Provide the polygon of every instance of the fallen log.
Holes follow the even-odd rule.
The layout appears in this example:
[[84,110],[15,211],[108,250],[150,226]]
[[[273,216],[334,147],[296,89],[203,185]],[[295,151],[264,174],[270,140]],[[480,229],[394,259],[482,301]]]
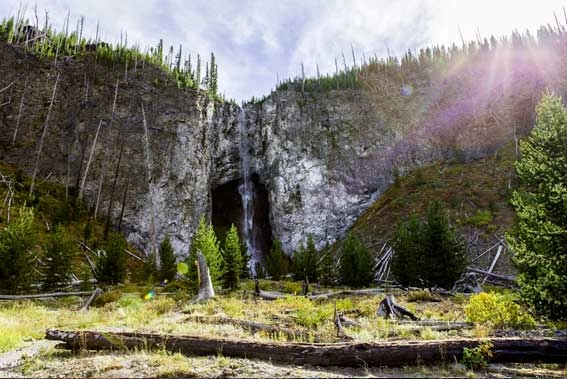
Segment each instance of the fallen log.
[[490,277],[501,280],[514,282],[515,281],[515,277],[511,276],[497,274],[486,271],[480,269],[469,267],[466,270],[484,275]]
[[93,292],[91,296],[80,310],[82,312],[86,312],[91,304],[95,299],[97,297],[103,293],[103,291],[99,288],[97,287]]
[[461,359],[464,348],[473,348],[485,341],[493,344],[493,362],[504,362],[527,363],[531,362],[554,363],[567,363],[567,338],[536,338],[524,339],[518,338],[460,339],[429,341],[403,341],[372,343],[347,343],[325,344],[290,343],[274,343],[181,336],[139,333],[115,332],[102,333],[91,331],[65,331],[47,329],[45,339],[63,341],[66,349],[107,350],[131,350],[140,349],[151,350],[155,349],[191,355],[216,355],[221,351],[223,356],[267,360],[297,365],[358,367],[362,365],[375,366],[403,366],[417,364],[431,364],[444,361],[453,362]]
[[0,300],[18,300],[35,299],[55,297],[74,296],[82,296],[91,295],[93,291],[77,291],[75,292],[57,292],[40,294],[24,295],[0,295]]

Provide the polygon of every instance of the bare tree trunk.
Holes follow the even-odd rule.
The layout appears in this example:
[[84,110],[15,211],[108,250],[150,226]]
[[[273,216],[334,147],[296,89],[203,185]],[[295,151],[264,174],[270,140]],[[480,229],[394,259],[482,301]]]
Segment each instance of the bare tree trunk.
[[92,159],[96,146],[97,141],[99,133],[102,123],[102,118],[99,122],[95,135],[92,146],[87,163],[85,170],[85,172],[81,183],[78,196],[80,201],[81,200],[82,200],[84,188],[86,180]]
[[54,297],[75,296],[83,296],[92,294],[88,291],[79,291],[77,292],[57,292],[40,294],[26,295],[0,295],[0,300],[14,300],[35,299]]
[[45,339],[66,342],[66,349],[111,350],[129,350],[142,349],[163,350],[190,355],[217,355],[221,350],[223,356],[265,360],[296,365],[310,364],[316,366],[360,367],[361,363],[373,367],[389,366],[394,367],[422,364],[431,364],[441,362],[453,362],[461,359],[464,348],[473,348],[486,341],[493,344],[493,362],[518,362],[567,363],[567,338],[502,338],[474,339],[466,338],[447,340],[425,341],[397,341],[373,343],[362,342],[358,343],[311,344],[307,343],[276,343],[153,334],[146,333],[110,332],[101,333],[90,331],[65,331],[47,329]]
[[215,296],[215,294],[210,275],[209,269],[204,256],[199,250],[197,253],[197,258],[199,277],[199,287],[198,294],[191,302],[193,303],[207,300]]
[[97,287],[84,305],[80,310],[82,312],[86,312],[91,304],[95,299],[97,297],[104,292],[99,288]]
[[124,148],[124,141],[122,141],[115,173],[112,186],[111,191],[108,208],[107,215],[104,232],[104,240],[106,240],[108,236],[110,226],[110,222],[112,211],[112,207],[114,199],[115,188],[120,171],[120,167]]
[[36,178],[39,168],[39,159],[40,159],[44,141],[46,134],[47,134],[49,117],[55,100],[57,87],[60,77],[60,73],[58,72],[55,84],[54,84],[52,96],[48,111],[44,125],[43,132],[39,144],[36,156],[31,182],[29,194],[31,196],[35,188],[35,182]]
[[148,188],[148,192],[150,199],[151,225],[152,250],[151,254],[155,255],[154,256],[157,267],[160,267],[159,255],[157,253],[157,247],[155,225],[155,214],[153,198],[152,180],[151,169],[152,171],[151,158],[151,154],[147,121],[144,107],[142,102],[141,108],[143,119],[143,124],[145,136],[146,165]]
[[22,96],[19,108],[16,125],[13,136],[12,145],[13,146],[14,146],[16,141],[17,135],[18,132],[21,119],[21,116],[24,104],[25,98],[25,94],[28,86],[29,78],[30,77],[27,77],[24,85],[24,89],[22,93]]
[[129,175],[126,179],[126,183],[125,188],[123,194],[121,210],[119,219],[118,230],[120,233],[122,230],[122,226],[125,208],[126,201],[127,199],[127,195],[129,184]]

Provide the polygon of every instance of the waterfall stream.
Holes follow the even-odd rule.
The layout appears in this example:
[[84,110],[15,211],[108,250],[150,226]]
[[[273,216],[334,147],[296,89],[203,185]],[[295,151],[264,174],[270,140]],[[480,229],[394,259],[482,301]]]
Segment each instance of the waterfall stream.
[[256,246],[254,226],[254,203],[255,185],[251,178],[249,156],[249,148],[248,137],[246,127],[246,114],[244,108],[240,108],[238,116],[238,125],[240,137],[240,143],[239,150],[241,159],[242,179],[242,183],[239,187],[239,191],[242,200],[243,212],[242,232],[247,248],[247,252],[251,258],[249,263],[251,272],[254,276],[256,272],[256,263],[262,263],[259,249]]

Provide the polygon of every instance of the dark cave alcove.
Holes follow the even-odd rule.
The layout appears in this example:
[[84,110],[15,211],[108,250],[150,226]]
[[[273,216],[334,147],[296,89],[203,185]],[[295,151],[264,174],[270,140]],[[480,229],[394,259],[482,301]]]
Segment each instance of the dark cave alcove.
[[[218,239],[223,243],[231,224],[235,224],[239,232],[239,237],[244,245],[242,229],[243,216],[242,199],[239,190],[242,180],[240,179],[231,181],[212,190],[212,223]],[[252,235],[255,245],[263,257],[268,253],[272,246],[272,232],[269,217],[269,201],[268,192],[265,186],[260,182],[257,174],[253,174],[251,178],[254,184],[253,187],[254,192],[253,203],[254,217],[253,215],[254,226]]]

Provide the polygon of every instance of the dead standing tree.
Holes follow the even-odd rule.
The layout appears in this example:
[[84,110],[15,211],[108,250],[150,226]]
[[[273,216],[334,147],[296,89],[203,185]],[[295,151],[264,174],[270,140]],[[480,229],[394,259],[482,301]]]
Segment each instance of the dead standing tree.
[[196,260],[199,285],[198,293],[196,297],[192,299],[191,303],[194,303],[207,300],[215,296],[215,294],[208,266],[205,257],[199,250],[197,253],[197,262]]
[[49,123],[49,119],[55,100],[57,88],[59,81],[60,77],[60,73],[58,72],[54,86],[50,103],[46,117],[42,134],[37,151],[34,166],[31,182],[29,194],[31,196],[35,188],[35,183],[36,177],[38,173],[39,167],[39,162],[41,155],[45,138],[48,128]]

